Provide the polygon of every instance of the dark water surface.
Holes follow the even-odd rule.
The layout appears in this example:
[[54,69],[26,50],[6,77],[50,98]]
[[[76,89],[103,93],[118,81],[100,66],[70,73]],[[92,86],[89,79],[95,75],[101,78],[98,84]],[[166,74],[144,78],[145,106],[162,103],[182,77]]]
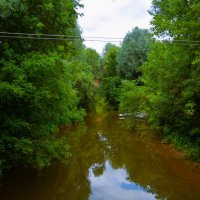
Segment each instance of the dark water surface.
[[0,200],[151,200],[155,199],[170,200],[200,200],[200,172],[199,165],[186,160],[183,158],[182,154],[163,144],[153,136],[152,132],[147,128],[143,122],[137,122],[136,131],[129,131],[125,129],[126,121],[122,121],[118,119],[117,113],[110,113],[103,116],[89,115],[86,120],[86,124],[78,125],[69,128],[63,133],[66,137],[67,142],[70,143],[73,155],[68,166],[56,164],[44,171],[39,176],[37,172],[31,171],[27,169],[16,169],[10,172],[4,179],[0,181]]

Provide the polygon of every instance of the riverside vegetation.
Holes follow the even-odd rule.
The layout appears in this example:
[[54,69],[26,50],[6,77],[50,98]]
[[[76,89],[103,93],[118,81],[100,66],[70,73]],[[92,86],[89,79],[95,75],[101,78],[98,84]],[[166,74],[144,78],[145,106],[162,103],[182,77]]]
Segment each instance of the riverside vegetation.
[[[162,133],[163,141],[174,144],[178,148],[184,150],[191,159],[200,160],[200,69],[200,31],[199,17],[200,9],[198,1],[160,0],[153,0],[150,12],[153,18],[151,22],[152,26],[151,31],[136,27],[126,35],[120,47],[107,43],[101,56],[94,50],[84,46],[81,39],[81,31],[77,21],[79,8],[83,6],[78,0],[61,0],[57,1],[51,0],[40,1],[36,4],[29,0],[0,1],[0,32],[10,32],[40,34],[44,33],[74,36],[80,39],[56,40],[41,40],[22,38],[1,38],[0,57],[0,106],[1,110],[0,119],[0,170],[3,171],[17,165],[22,165],[40,169],[49,166],[55,159],[66,163],[71,155],[70,148],[62,138],[57,136],[58,128],[62,126],[83,120],[87,111],[92,110],[97,100],[96,96],[100,95],[105,97],[108,109],[120,110],[124,112],[146,112],[147,120],[151,126]],[[95,80],[99,81],[101,85],[95,85]],[[154,36],[167,39],[157,40]]]

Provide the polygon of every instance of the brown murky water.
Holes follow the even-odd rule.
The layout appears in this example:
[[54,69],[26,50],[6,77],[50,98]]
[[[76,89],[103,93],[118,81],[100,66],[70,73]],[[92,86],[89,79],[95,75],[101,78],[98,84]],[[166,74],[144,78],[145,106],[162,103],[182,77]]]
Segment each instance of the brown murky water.
[[67,142],[71,144],[73,156],[68,166],[64,166],[57,164],[39,174],[28,169],[20,169],[11,171],[4,179],[0,181],[0,199],[3,200],[151,200],[155,199],[170,200],[196,200],[200,199],[200,169],[198,164],[185,160],[181,154],[168,146],[160,143],[142,121],[137,123],[136,132],[126,130],[126,122],[118,119],[117,113],[108,113],[103,116],[89,115],[86,120],[86,124],[78,125],[67,129],[65,132]]

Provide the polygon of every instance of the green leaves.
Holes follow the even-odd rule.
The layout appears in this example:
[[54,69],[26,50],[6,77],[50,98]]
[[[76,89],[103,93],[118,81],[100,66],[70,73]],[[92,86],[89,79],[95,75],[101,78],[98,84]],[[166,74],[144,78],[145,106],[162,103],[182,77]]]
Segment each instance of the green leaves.
[[[165,0],[154,0],[152,4],[152,8],[150,12],[153,17],[152,24],[153,34],[157,36],[166,36],[171,39],[171,42],[165,41],[161,42],[151,40],[148,31],[136,27],[126,35],[118,54],[117,61],[114,65],[118,65],[119,72],[121,79],[129,79],[122,81],[120,88],[113,87],[113,78],[110,72],[115,70],[108,71],[108,78],[102,80],[103,89],[106,93],[107,100],[113,104],[116,100],[120,101],[119,107],[120,111],[128,113],[142,112],[147,113],[148,122],[154,127],[162,131],[165,139],[173,143],[179,148],[186,150],[189,155],[197,160],[200,156],[199,146],[200,142],[199,131],[199,124],[200,116],[199,112],[200,104],[200,99],[199,48],[199,14],[197,14],[200,5],[197,1]],[[104,66],[109,66],[112,56],[108,54],[108,58],[104,55],[103,59],[109,63]]]
[[103,73],[104,77],[109,77],[118,76],[119,74],[118,69],[118,65],[117,56],[118,58],[120,48],[110,43],[109,43],[105,46],[102,60],[103,69]]
[[123,79],[136,79],[141,75],[141,71],[140,68],[142,65],[147,59],[147,53],[149,50],[148,31],[144,29],[140,29],[137,27],[132,30],[132,32],[127,33],[123,41],[122,46],[119,53],[118,60],[120,75]]
[[[78,29],[77,22],[78,15],[77,10],[82,4],[79,4],[79,0],[75,1],[69,0],[61,0],[57,1],[51,0],[38,1],[36,4],[29,0],[22,1],[16,0],[3,1],[0,2],[0,22],[1,20],[0,29],[1,32],[22,33],[37,34],[57,34],[70,36],[73,35],[81,36]],[[79,43],[79,47],[82,45],[81,42],[77,42],[68,40],[48,40],[50,39],[41,40],[33,39],[32,36],[37,38],[40,36],[33,35],[29,36],[29,37],[25,39],[21,38],[16,39],[6,38],[1,39],[3,43],[7,43],[10,47],[19,52],[24,53],[33,51],[37,51],[45,53],[56,51],[60,45],[65,47],[62,52],[65,56],[69,54],[72,55],[76,54],[77,43]],[[22,35],[14,35],[15,37],[18,36],[24,37],[24,34]]]
[[121,80],[120,77],[115,76],[113,77],[107,77],[103,79],[100,86],[100,91],[101,89],[102,94],[104,94],[106,100],[109,106],[108,110],[109,109],[113,109],[117,110],[119,105],[119,88],[121,84]]
[[20,154],[25,155],[23,156],[31,155],[33,152],[33,143],[32,141],[28,139],[23,138],[19,140],[15,143],[15,151],[19,153]]
[[151,51],[148,56],[148,61],[142,68],[143,76],[143,80],[147,87],[147,95],[149,103],[146,109],[149,115],[149,120],[152,125],[162,130],[169,140],[179,148],[185,149],[192,158],[199,159],[200,155],[199,146],[199,122],[200,118],[199,111],[200,106],[199,102],[200,98],[199,91],[200,86],[199,71],[199,53],[198,42],[200,34],[199,33],[199,25],[198,21],[199,16],[198,12],[200,7],[198,1],[162,0],[154,0],[150,12],[153,17],[152,23],[153,27],[152,29],[155,35],[160,36],[166,36],[171,38],[173,42],[156,42],[152,44]]
[[120,90],[119,101],[120,99],[120,111],[127,113],[131,113],[140,112],[144,111],[144,107],[147,102],[145,87],[143,86],[137,86],[135,81],[131,81],[125,80],[121,82],[123,83],[122,84]]
[[52,11],[54,7],[55,6],[51,3],[44,3],[44,6],[45,10],[50,11]]
[[150,12],[153,17],[153,19],[151,23],[153,26],[153,30],[156,35],[165,35],[170,36],[177,39],[191,39],[195,40],[200,37],[198,36],[200,35],[199,28],[199,19],[200,5],[198,1],[191,1],[171,0],[153,0],[152,4],[152,8]]
[[94,76],[93,74],[95,66],[91,65],[98,62],[98,60],[95,61],[93,57],[92,57],[90,62],[89,60],[87,64],[85,60],[85,56],[83,53],[83,60],[79,59],[80,60],[74,60],[73,62],[69,62],[68,65],[70,71],[71,77],[73,81],[73,88],[75,89],[78,100],[77,102],[78,106],[78,108],[83,108],[87,110],[91,110],[94,105],[95,101],[95,97],[94,94],[95,90],[94,83]]
[[[64,124],[68,124],[81,119],[84,114],[82,110],[77,110],[78,98],[73,87],[74,81],[70,73],[71,70],[69,65],[61,57],[56,54],[50,54],[48,55],[36,53],[31,53],[23,56],[20,65],[16,65],[14,61],[3,61],[2,63],[0,79],[0,102],[1,112],[0,121],[1,125],[0,130],[2,134],[0,138],[5,142],[5,147],[7,152],[16,152],[11,156],[7,155],[5,161],[9,159],[11,164],[13,159],[41,168],[50,164],[53,159],[60,159],[66,150],[65,145],[61,146],[62,141],[55,138],[44,144],[44,140],[48,139],[55,129],[57,127]],[[5,139],[4,134],[9,135],[6,137],[15,137],[17,141],[13,140],[12,147],[8,149],[6,145],[10,143],[10,140]],[[3,152],[1,153],[0,158],[5,156]]]
[[1,16],[4,20],[5,19],[8,17],[14,12],[24,11],[25,10],[25,6],[23,4],[20,0],[1,0],[0,3],[0,10]]
[[49,166],[53,160],[59,160],[64,163],[67,163],[71,155],[69,152],[70,148],[62,138],[58,139],[59,138],[49,138],[49,139],[42,141],[39,143],[35,143],[35,154],[33,154],[32,161],[31,161],[33,166],[38,169],[42,169]]
[[[78,0],[61,0],[57,1],[53,0],[47,0],[34,2],[29,0],[20,1],[18,0],[10,0],[6,1],[2,0],[0,3],[0,31],[2,32],[21,33],[20,35],[16,34],[9,34],[10,37],[1,38],[2,44],[0,50],[0,107],[1,111],[0,120],[0,171],[13,166],[18,163],[40,169],[49,166],[54,159],[66,162],[69,157],[69,147],[66,143],[63,138],[52,137],[59,126],[69,124],[83,119],[85,113],[80,104],[80,94],[84,94],[91,95],[88,91],[93,82],[93,77],[90,68],[87,76],[88,64],[83,71],[82,69],[76,70],[71,67],[68,60],[72,60],[75,55],[83,49],[82,41],[57,40],[41,39],[47,35],[39,36],[38,34],[74,35],[80,37],[80,30],[77,24],[77,9],[82,6]],[[80,81],[80,88],[75,86]],[[28,33],[33,35],[22,34],[23,33]],[[8,33],[3,34],[8,37]],[[81,83],[85,83],[84,88]],[[78,90],[85,89],[80,92]],[[13,38],[14,36],[19,38]]]

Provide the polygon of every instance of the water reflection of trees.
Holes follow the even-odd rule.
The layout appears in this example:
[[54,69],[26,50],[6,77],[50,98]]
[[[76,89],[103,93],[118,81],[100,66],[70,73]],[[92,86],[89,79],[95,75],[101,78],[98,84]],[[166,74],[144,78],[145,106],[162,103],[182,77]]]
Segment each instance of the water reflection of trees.
[[[196,199],[200,196],[198,192],[200,188],[198,185],[199,181],[195,177],[195,173],[188,174],[189,170],[183,163],[173,157],[170,157],[169,153],[169,149],[163,147],[163,145],[158,141],[143,138],[135,137],[135,135],[140,135],[142,136],[148,134],[148,128],[143,122],[138,122],[143,128],[142,130],[137,130],[141,133],[134,132],[130,133],[124,126],[123,122],[114,120],[109,124],[109,120],[105,120],[105,126],[110,128],[103,131],[103,135],[107,140],[108,144],[110,147],[107,152],[107,156],[113,168],[125,168],[129,176],[128,179],[131,182],[137,183],[141,186],[148,192],[156,194],[156,199],[166,199],[170,200],[181,199]],[[198,183],[195,184],[195,179]],[[146,130],[144,127],[146,126]]]
[[[80,181],[80,179],[76,180],[82,189],[86,187],[84,199],[88,199],[90,192],[90,186],[88,177],[90,168],[93,171],[94,175],[98,176],[102,175],[105,169],[105,161],[109,159],[113,169],[125,168],[129,176],[127,178],[130,182],[134,182],[144,188],[147,192],[155,194],[157,199],[196,199],[199,194],[198,181],[195,185],[195,173],[188,174],[188,169],[182,165],[182,163],[169,155],[168,149],[164,148],[159,142],[150,139],[151,131],[148,132],[148,127],[142,122],[138,122],[141,129],[135,129],[139,132],[129,132],[131,131],[126,129],[126,124],[118,119],[115,113],[105,116],[99,120],[98,116],[98,124],[96,124],[96,120],[93,115],[89,120],[87,126],[79,127],[69,133],[74,136],[68,136],[73,147],[73,160],[70,165],[72,168],[70,174],[74,169],[74,177],[81,177],[81,173],[84,173],[84,180]],[[80,168],[79,174],[73,167],[79,162]],[[141,139],[138,135],[143,136],[148,136]],[[72,191],[77,187],[75,186],[70,190]]]
[[[109,159],[113,169],[125,168],[128,175],[127,179],[141,186],[148,192],[157,194],[157,199],[198,199],[199,191],[198,181],[198,177],[195,178],[195,172],[188,173],[188,171],[181,163],[169,156],[167,156],[169,152],[158,142],[139,138],[134,136],[136,134],[126,130],[124,122],[117,119],[117,114],[95,118],[95,116],[90,116],[85,125],[79,125],[71,128],[65,132],[67,142],[71,144],[72,158],[67,166],[57,164],[46,170],[39,176],[35,173],[23,169],[15,170],[3,180],[0,189],[0,199],[7,200],[36,200],[64,200],[68,199],[73,200],[88,200],[91,193],[90,184],[90,171],[96,176],[101,176],[105,169],[105,161]],[[145,135],[143,133],[139,135]]]
[[66,137],[67,142],[71,144],[72,157],[69,162],[67,166],[56,164],[48,169],[43,171],[39,177],[38,174],[27,169],[25,174],[24,169],[16,169],[8,176],[2,181],[2,185],[0,188],[0,199],[9,200],[28,200],[64,200],[68,199],[73,200],[85,200],[89,199],[90,192],[89,169],[93,166],[93,171],[96,176],[100,176],[103,172],[105,167],[105,154],[104,143],[100,139],[95,129],[90,130],[84,125],[79,125],[66,132],[67,139]]

